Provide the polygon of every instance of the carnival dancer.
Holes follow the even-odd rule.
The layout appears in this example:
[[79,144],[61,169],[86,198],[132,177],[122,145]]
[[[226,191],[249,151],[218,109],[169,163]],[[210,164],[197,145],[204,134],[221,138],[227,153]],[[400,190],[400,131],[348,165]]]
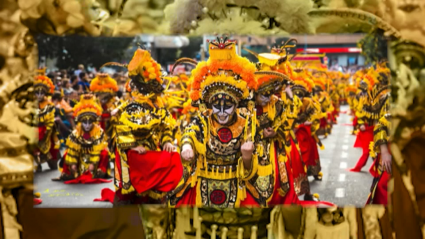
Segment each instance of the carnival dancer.
[[102,113],[100,121],[100,125],[104,132],[107,137],[111,137],[112,133],[113,122],[111,122],[111,111],[116,108],[117,100],[115,95],[119,89],[116,81],[112,78],[106,73],[98,73],[95,78],[91,81],[90,86],[90,91],[95,94],[99,104],[102,108]]
[[[303,196],[304,200],[313,200],[310,191],[310,187],[308,179],[307,171],[294,130],[295,123],[302,105],[302,101],[298,97],[293,95],[291,85],[296,74],[292,66],[288,55],[287,48],[295,47],[295,45],[289,45],[289,43],[296,43],[296,39],[290,39],[281,46],[276,46],[271,49],[271,54],[258,54],[251,52],[256,55],[259,60],[257,67],[264,71],[270,70],[284,75],[286,83],[280,88],[285,89],[280,92],[280,100],[283,104],[284,113],[279,120],[283,121],[279,127],[273,127],[279,129],[276,133],[281,132],[283,139],[280,139],[280,145],[284,145],[284,147],[276,147],[277,152],[285,158],[291,159],[286,161],[286,168],[290,170],[289,178],[296,194],[300,196]],[[263,112],[261,98],[266,99],[274,99],[263,92],[276,93],[271,91],[270,87],[273,86],[273,81],[267,81],[269,77],[265,76],[257,80],[256,99],[257,103],[260,107],[256,112]],[[267,128],[263,131],[269,134],[275,132],[273,128]],[[268,102],[266,109],[270,108],[270,102]],[[270,118],[267,113],[263,118]],[[281,185],[285,185],[286,182],[281,182]],[[278,107],[276,106],[271,109]]]
[[35,160],[36,158],[37,167],[36,171],[41,173],[42,169],[41,163],[47,162],[50,169],[57,169],[60,155],[59,146],[60,148],[60,141],[58,137],[58,132],[55,123],[55,115],[56,109],[54,104],[49,100],[47,96],[53,94],[55,88],[51,79],[45,76],[45,68],[38,70],[38,76],[35,77],[34,82],[34,89],[36,98],[38,102],[38,108],[36,112],[38,119],[39,140]]
[[325,139],[331,132],[331,123],[329,119],[330,115],[333,110],[332,104],[329,96],[326,90],[327,88],[327,82],[328,84],[326,73],[322,71],[313,70],[313,78],[315,85],[313,89],[313,97],[320,103],[322,110],[323,116],[320,120],[320,127],[317,133],[319,135],[325,135]]
[[316,101],[313,100],[311,96],[314,83],[310,74],[306,69],[295,69],[299,73],[294,79],[294,83],[292,87],[292,90],[297,97],[302,101],[302,106],[298,115],[295,129],[296,135],[300,148],[302,154],[302,158],[307,168],[307,175],[312,176],[317,180],[321,180],[323,175],[321,171],[320,159],[317,144],[320,144],[322,149],[323,146],[315,134],[316,129],[312,127],[313,122],[321,121],[320,120],[322,114],[320,104]]
[[[219,38],[209,43],[210,59],[206,62],[200,62],[192,72],[190,97],[194,105],[199,107],[198,114],[186,128],[181,140],[181,155],[185,170],[183,178],[170,198],[170,206],[192,205],[213,207],[218,208],[239,207],[249,194],[246,185],[247,181],[251,179],[258,173],[258,156],[255,150],[254,142],[256,131],[255,122],[256,116],[248,114],[246,118],[238,114],[238,108],[243,100],[249,99],[251,90],[255,87],[254,73],[256,69],[254,64],[236,54],[235,43],[225,38]],[[253,113],[254,102],[250,101],[249,107]]]
[[107,180],[96,180],[99,179],[105,179],[110,177],[109,153],[107,147],[107,143],[105,133],[98,122],[102,113],[102,108],[96,101],[94,95],[88,94],[81,96],[80,102],[74,107],[74,116],[78,124],[66,141],[67,150],[64,156],[64,162],[61,169],[61,177],[52,179],[54,181],[67,181],[66,184],[77,183],[86,183],[111,182]]
[[[114,183],[116,188],[113,201],[116,206],[124,204],[159,203],[165,203],[167,193],[176,187],[182,175],[183,170],[179,154],[172,152],[176,150],[173,144],[173,130],[176,122],[166,108],[165,101],[160,97],[164,90],[160,65],[153,59],[147,50],[139,48],[135,53],[127,67],[130,80],[129,84],[132,98],[123,102],[112,114],[120,118],[115,126],[114,142],[116,146],[115,175]],[[108,63],[106,64],[122,65],[118,63]]]
[[332,102],[333,110],[330,115],[330,119],[332,124],[337,124],[337,117],[339,117],[340,109],[340,96],[336,86],[338,81],[334,82],[330,82],[329,88],[330,94],[330,98]]
[[371,173],[374,178],[371,189],[371,193],[366,204],[376,204],[387,205],[388,199],[388,185],[391,175],[391,154],[388,145],[389,145],[390,125],[391,114],[389,113],[390,99],[390,79],[391,73],[389,69],[385,66],[386,62],[384,62],[379,64],[374,72],[375,87],[374,91],[373,100],[370,113],[372,116],[375,124],[373,133],[374,135],[373,142],[370,143],[370,151],[371,157],[375,160],[370,170]]
[[355,135],[357,132],[357,119],[355,115],[356,102],[357,102],[356,98],[357,88],[356,89],[355,85],[348,85],[345,90],[347,102],[349,106],[349,115],[354,117],[351,118],[351,119],[353,127],[351,134]]
[[372,116],[369,112],[371,105],[372,101],[371,97],[374,83],[373,75],[372,71],[375,69],[371,68],[368,73],[364,75],[359,84],[360,93],[359,94],[359,98],[356,110],[357,122],[359,130],[357,136],[354,146],[356,148],[362,148],[362,154],[354,168],[349,169],[349,171],[354,172],[360,172],[363,167],[367,164],[367,161],[370,155],[370,151],[369,146],[373,139],[373,132],[374,124]]

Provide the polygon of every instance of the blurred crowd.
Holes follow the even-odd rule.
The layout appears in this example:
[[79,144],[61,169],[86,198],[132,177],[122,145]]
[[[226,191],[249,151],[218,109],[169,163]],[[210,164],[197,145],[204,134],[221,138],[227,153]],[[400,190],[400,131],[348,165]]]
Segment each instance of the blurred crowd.
[[[75,123],[73,119],[73,107],[79,102],[81,94],[86,94],[90,92],[90,83],[96,76],[96,68],[88,69],[83,65],[79,64],[76,69],[65,69],[54,71],[50,71],[45,75],[50,78],[55,86],[55,91],[51,98],[52,102],[56,107],[56,122],[59,127],[60,135],[60,139],[66,139],[75,127]],[[120,99],[123,95],[125,84],[127,79],[124,72],[118,71],[110,75],[117,81],[119,88],[116,96]]]

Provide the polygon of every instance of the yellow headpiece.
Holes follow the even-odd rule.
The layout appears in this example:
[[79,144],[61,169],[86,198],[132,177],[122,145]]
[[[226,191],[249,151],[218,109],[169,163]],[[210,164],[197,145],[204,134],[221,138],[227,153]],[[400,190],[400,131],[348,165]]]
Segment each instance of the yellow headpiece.
[[106,73],[98,73],[96,77],[92,80],[90,86],[90,90],[95,93],[105,92],[110,93],[116,92],[119,90],[118,87],[117,82],[113,79]]
[[86,94],[81,96],[81,100],[78,104],[74,106],[74,116],[76,120],[76,121],[80,121],[84,118],[90,118],[94,120],[96,120],[101,116],[102,112],[102,108],[97,104],[95,100],[94,95],[90,94]]
[[194,103],[200,100],[205,103],[210,103],[217,97],[225,97],[231,99],[237,103],[241,100],[247,99],[250,95],[250,90],[255,88],[255,84],[256,84],[254,76],[256,69],[255,65],[247,59],[236,54],[235,42],[222,37],[209,43],[209,49],[210,57],[207,62],[200,62],[192,72],[190,83],[190,97]]
[[[55,87],[52,81],[49,77],[45,76],[44,73],[43,74],[39,74],[39,75],[34,77],[34,88],[36,91],[41,90],[47,94],[53,94],[55,89]],[[42,71],[45,72],[45,69]]]

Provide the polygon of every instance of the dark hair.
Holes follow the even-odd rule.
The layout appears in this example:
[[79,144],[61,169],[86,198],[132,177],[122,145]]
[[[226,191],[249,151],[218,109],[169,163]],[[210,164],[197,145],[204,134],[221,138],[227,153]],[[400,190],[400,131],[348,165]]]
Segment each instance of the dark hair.
[[79,78],[82,79],[87,73],[86,72],[82,72],[79,74]]
[[75,91],[79,91],[79,89],[80,85],[78,84],[77,84],[72,87]]
[[118,98],[122,98],[123,94],[123,93],[120,89],[118,92],[117,90],[117,94],[116,92]]
[[52,96],[52,101],[58,100],[56,101],[61,101],[63,98],[60,92],[54,92],[54,94]]
[[78,77],[76,75],[72,75],[70,81],[72,83],[73,83],[78,80]]

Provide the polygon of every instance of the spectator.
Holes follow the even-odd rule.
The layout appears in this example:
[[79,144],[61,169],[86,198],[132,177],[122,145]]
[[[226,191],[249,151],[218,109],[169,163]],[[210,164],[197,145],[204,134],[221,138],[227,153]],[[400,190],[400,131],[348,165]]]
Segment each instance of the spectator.
[[79,80],[78,76],[74,75],[72,75],[70,81],[72,87],[76,86],[77,85],[78,85]]
[[64,80],[62,81],[63,85],[63,88],[65,96],[67,96],[73,91],[74,91],[70,82],[67,78],[66,80]]
[[55,116],[55,122],[57,125],[62,139],[66,139],[72,131],[72,127],[70,121],[69,122],[69,117],[66,113],[64,109],[62,109],[61,104],[60,104],[63,99],[61,93],[59,92],[55,92],[52,97],[52,102],[55,106],[56,107]]
[[90,91],[90,84],[88,74],[85,72],[81,72],[79,76],[81,80],[80,81],[78,84],[80,85],[79,92],[83,92],[86,93]]
[[[78,64],[78,69],[73,73],[77,76],[80,76],[81,73],[84,72],[84,65],[80,64],[79,66]],[[81,81],[81,77],[79,80]]]

